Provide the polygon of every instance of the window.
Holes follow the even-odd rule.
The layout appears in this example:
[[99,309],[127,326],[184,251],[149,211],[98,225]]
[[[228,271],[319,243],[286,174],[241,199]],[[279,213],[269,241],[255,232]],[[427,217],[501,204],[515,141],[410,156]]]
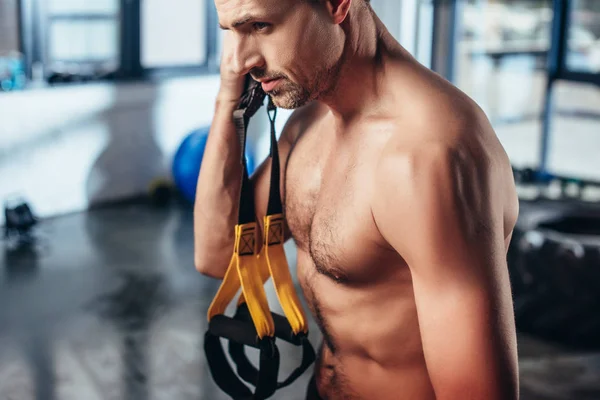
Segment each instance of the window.
[[564,175],[597,180],[599,168],[597,137],[598,139],[598,122],[600,118],[600,95],[598,89],[600,82],[600,2],[596,0],[573,0],[563,4],[562,14],[557,30],[566,32],[560,43],[556,43],[556,60],[548,93],[550,106],[544,134],[545,146],[542,165],[549,171]]
[[207,53],[207,12],[206,1],[214,0],[177,0],[177,6],[174,8],[172,1],[158,0],[144,0],[141,5],[141,35],[142,39],[141,52],[141,67],[148,68],[200,65],[206,63]]
[[448,61],[451,67],[453,82],[473,98],[484,110],[494,126],[496,132],[511,157],[511,161],[516,165],[538,165],[542,121],[540,117],[543,113],[547,75],[547,62],[551,44],[551,33],[553,18],[552,0],[462,0],[456,2],[456,39],[453,60]]
[[47,47],[45,56],[47,68],[54,74],[68,74],[84,76],[98,76],[113,72],[118,69],[120,52],[119,45],[119,13],[120,9],[118,0],[48,0],[46,4]]
[[594,146],[600,109],[597,87],[600,82],[600,0],[454,0],[436,2],[435,12],[436,18],[434,39],[434,67],[472,97],[484,109],[515,166],[539,168],[543,172],[584,176],[597,158]]
[[410,53],[421,63],[428,67],[430,66],[431,58],[431,45],[433,29],[433,0],[370,0],[371,7],[384,24],[393,37]]
[[588,1],[580,0],[574,0],[572,4],[567,45],[566,65],[569,70],[587,73],[600,73],[600,2],[597,0]]
[[418,0],[416,7],[416,23],[415,32],[416,38],[414,46],[414,54],[419,61],[428,68],[432,68],[432,54],[433,46],[432,46],[434,31],[434,0]]
[[400,40],[400,32],[401,12],[403,4],[396,0],[388,1],[390,0],[371,0],[371,6],[388,30],[396,40]]
[[478,101],[494,121],[512,121],[524,118],[537,118],[543,107],[543,94],[547,56],[550,46],[552,17],[552,0],[537,1],[531,0],[489,2],[484,0],[461,1],[459,13],[460,17],[455,65],[455,83]]
[[160,75],[218,72],[218,67],[215,62],[217,45],[217,18],[213,0],[0,0],[0,4],[11,2],[17,3],[25,39],[21,46],[25,60],[27,75],[32,80],[40,79],[53,83],[105,79],[129,80]]

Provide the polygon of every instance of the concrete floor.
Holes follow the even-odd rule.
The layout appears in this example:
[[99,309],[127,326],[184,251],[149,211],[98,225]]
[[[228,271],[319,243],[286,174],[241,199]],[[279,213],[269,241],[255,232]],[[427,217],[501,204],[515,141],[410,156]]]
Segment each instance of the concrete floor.
[[[7,243],[3,244],[0,273],[0,400],[189,399],[219,400],[228,398],[213,383],[205,362],[202,347],[203,335],[206,329],[206,310],[219,285],[218,281],[200,276],[192,266],[192,213],[189,208],[176,206],[160,210],[144,204],[129,204],[46,220],[38,228],[39,242],[35,251],[9,251]],[[580,354],[523,335],[519,335],[522,399],[600,399],[600,355]],[[277,393],[274,399],[303,400],[308,377],[307,373],[292,386]],[[289,371],[299,363],[299,351],[281,344],[283,371]],[[321,338],[312,320],[311,341],[316,345]],[[294,257],[293,244],[288,247],[291,265]],[[271,303],[276,304],[273,289],[268,288]]]

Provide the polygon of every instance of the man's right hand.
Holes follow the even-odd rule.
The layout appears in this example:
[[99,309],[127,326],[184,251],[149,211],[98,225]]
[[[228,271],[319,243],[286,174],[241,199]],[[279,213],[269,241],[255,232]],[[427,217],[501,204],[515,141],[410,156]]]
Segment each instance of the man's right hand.
[[231,32],[225,32],[223,42],[223,46],[220,69],[220,87],[217,99],[220,102],[224,102],[228,104],[237,104],[244,90],[245,77],[246,75],[244,70],[237,63],[239,62],[235,58],[235,50]]

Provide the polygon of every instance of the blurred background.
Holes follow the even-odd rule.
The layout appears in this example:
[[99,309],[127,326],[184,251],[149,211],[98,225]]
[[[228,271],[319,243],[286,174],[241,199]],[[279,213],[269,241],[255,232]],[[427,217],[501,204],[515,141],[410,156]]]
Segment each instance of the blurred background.
[[[218,72],[222,38],[213,0],[0,0],[0,196],[4,209],[0,221],[4,231],[0,261],[0,399],[225,399],[210,377],[202,350],[206,310],[220,283],[198,275],[193,266],[192,206],[196,181],[219,83]],[[510,157],[521,200],[521,213],[508,256],[519,335],[522,399],[600,399],[600,0],[371,0],[372,7],[397,40],[418,59],[471,96],[485,110]],[[269,145],[267,113],[260,111],[250,124],[246,158],[251,171],[268,155]],[[302,399],[307,376],[275,396],[282,399]],[[282,368],[293,368],[300,360],[297,348],[285,348]],[[278,135],[291,112],[279,109],[277,119]],[[292,270],[295,262],[294,243],[287,243],[286,248]],[[278,304],[272,288],[268,288],[269,301],[277,311]],[[314,324],[310,340],[318,344],[319,337]]]

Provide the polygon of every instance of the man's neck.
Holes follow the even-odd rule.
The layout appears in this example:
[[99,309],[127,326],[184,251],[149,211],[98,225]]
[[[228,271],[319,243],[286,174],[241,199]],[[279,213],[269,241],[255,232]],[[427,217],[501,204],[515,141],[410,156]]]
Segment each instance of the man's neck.
[[336,125],[345,126],[368,111],[370,107],[376,104],[382,90],[381,85],[386,85],[383,77],[388,56],[393,52],[399,51],[399,46],[376,15],[366,9],[357,11],[357,15],[349,15],[350,20],[343,28],[346,35],[346,45],[343,56],[341,68],[335,85],[331,91],[318,100],[328,107],[336,120]]

